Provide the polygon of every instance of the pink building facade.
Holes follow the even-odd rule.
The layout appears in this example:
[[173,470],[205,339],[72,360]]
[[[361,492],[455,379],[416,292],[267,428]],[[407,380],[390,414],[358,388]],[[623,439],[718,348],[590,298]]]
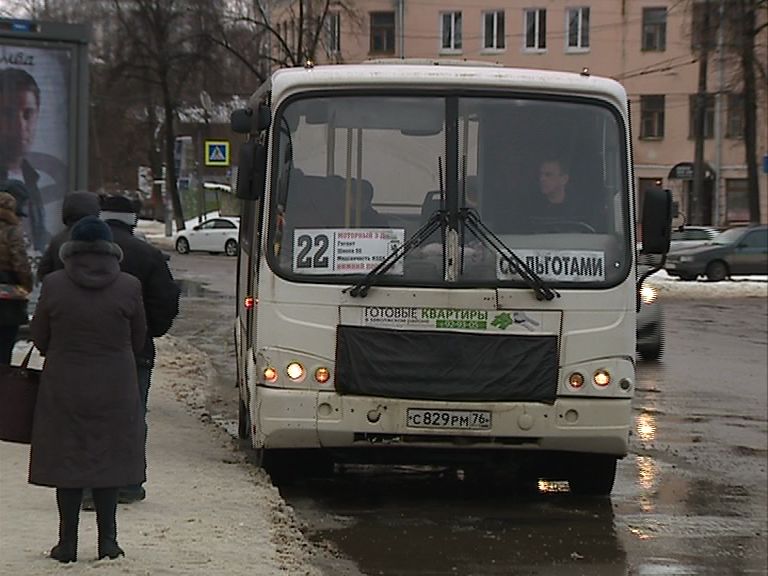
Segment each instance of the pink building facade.
[[[544,0],[495,2],[491,0],[445,0],[441,2],[398,0],[356,0],[352,13],[330,8],[325,46],[327,61],[351,63],[380,58],[452,59],[493,62],[508,66],[581,72],[586,67],[593,74],[615,78],[626,87],[631,102],[636,184],[640,200],[645,187],[658,184],[671,189],[688,222],[726,226],[749,221],[747,171],[743,133],[743,103],[738,62],[726,50],[718,51],[716,41],[708,62],[704,157],[706,164],[703,207],[696,222],[692,200],[695,141],[693,137],[693,108],[699,80],[698,52],[693,48],[691,3],[668,0]],[[758,79],[757,130],[758,181],[762,222],[768,221],[768,119],[766,115],[767,91],[763,77]],[[765,31],[757,39],[757,58],[763,71],[767,69],[768,49]]]

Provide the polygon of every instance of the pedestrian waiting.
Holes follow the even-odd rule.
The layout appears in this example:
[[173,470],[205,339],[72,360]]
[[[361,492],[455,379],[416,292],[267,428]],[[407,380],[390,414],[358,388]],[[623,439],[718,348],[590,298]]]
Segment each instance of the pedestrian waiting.
[[59,540],[49,556],[63,563],[77,561],[79,515],[84,488],[91,488],[95,505],[98,534],[98,558],[115,558],[124,554],[117,541],[116,508],[119,487],[145,480],[144,430],[143,411],[138,385],[134,354],[144,347],[146,327],[141,285],[137,279],[120,271],[121,249],[114,243],[111,229],[97,217],[89,216],[80,220],[71,230],[71,240],[63,244],[60,253],[65,268],[45,275],[31,328],[32,340],[45,359],[35,412],[30,454],[29,483],[55,488],[59,519]]

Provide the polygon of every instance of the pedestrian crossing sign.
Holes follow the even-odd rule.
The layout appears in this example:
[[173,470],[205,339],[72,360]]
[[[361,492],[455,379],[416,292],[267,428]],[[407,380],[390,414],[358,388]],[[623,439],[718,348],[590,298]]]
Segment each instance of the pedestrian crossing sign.
[[230,145],[228,141],[219,141],[205,140],[205,166],[230,166]]

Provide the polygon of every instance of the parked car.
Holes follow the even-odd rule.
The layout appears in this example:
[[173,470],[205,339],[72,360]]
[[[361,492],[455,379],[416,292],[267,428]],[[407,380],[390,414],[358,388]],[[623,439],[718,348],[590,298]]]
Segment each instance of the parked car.
[[224,252],[227,256],[236,256],[238,252],[239,218],[229,217],[219,217],[209,219],[191,228],[177,232],[174,236],[174,245],[178,253],[186,254],[192,251],[206,251],[212,253]]
[[646,280],[641,287],[641,300],[640,307],[637,317],[637,351],[643,360],[657,360],[661,358],[664,348],[664,318],[662,305],[659,300],[659,290]]
[[670,253],[681,249],[690,248],[706,244],[713,240],[720,233],[716,228],[704,226],[686,226],[679,229],[673,229],[671,233]]
[[684,280],[694,280],[703,274],[711,281],[720,281],[733,275],[768,275],[768,226],[764,225],[751,226],[730,228],[720,233],[708,244],[680,250],[668,255],[664,268],[669,275],[678,277]]

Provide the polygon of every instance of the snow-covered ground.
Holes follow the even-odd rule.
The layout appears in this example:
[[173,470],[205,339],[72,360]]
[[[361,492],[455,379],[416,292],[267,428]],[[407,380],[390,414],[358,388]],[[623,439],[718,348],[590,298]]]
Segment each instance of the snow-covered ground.
[[673,297],[710,297],[714,298],[743,297],[768,297],[768,275],[752,276],[736,276],[731,279],[718,282],[710,282],[702,278],[697,281],[685,281],[669,276],[663,269],[650,276],[646,281],[658,288],[662,295]]

